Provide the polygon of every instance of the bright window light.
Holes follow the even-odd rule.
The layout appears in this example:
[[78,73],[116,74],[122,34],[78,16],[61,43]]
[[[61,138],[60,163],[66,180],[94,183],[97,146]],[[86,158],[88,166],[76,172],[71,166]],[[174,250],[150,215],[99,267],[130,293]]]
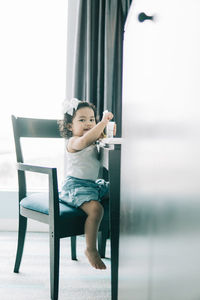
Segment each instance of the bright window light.
[[[11,114],[18,116],[38,118],[50,118],[57,119],[61,118],[61,104],[65,97],[66,77],[66,58],[67,24],[67,0],[9,0],[0,2],[0,39],[1,43],[0,52],[0,97],[1,101],[0,118],[0,190],[11,190],[17,188],[17,178],[15,166],[16,159],[14,149],[13,135],[11,125]],[[29,159],[41,161],[45,155],[46,163],[51,160],[61,165],[63,160],[63,148],[58,139],[54,139],[53,146],[47,143],[42,155],[35,150],[43,147],[41,141],[35,141],[35,145],[30,146],[27,151]],[[44,184],[42,180],[33,180],[33,188],[43,188]]]

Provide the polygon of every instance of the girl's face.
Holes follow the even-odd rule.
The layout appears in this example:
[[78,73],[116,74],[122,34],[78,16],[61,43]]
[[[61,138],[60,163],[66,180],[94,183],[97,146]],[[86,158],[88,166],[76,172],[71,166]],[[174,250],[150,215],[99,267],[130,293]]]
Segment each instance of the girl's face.
[[70,128],[71,131],[73,136],[82,136],[92,128],[96,125],[95,117],[93,109],[92,109],[88,107],[83,107],[85,108],[79,108],[81,109],[77,110],[75,117],[74,117],[71,125]]

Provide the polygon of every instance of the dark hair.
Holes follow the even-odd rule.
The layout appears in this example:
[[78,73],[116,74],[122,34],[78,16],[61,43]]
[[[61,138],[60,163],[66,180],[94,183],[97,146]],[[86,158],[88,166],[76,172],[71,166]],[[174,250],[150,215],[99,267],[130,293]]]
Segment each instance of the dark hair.
[[76,111],[74,108],[73,115],[74,116],[72,116],[67,113],[64,114],[64,116],[63,120],[60,120],[58,121],[60,133],[62,137],[66,138],[70,138],[72,136],[72,132],[69,130],[67,125],[72,123],[73,120],[76,114],[76,113],[79,109],[87,107],[93,110],[94,112],[95,119],[97,122],[96,110],[95,106],[92,103],[84,101],[81,101],[78,105]]

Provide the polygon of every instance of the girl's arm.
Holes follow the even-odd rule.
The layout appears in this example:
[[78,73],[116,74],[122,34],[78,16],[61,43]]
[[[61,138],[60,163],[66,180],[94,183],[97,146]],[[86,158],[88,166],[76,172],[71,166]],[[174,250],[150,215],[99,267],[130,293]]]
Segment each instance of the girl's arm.
[[92,144],[97,140],[98,140],[101,134],[108,123],[113,117],[113,114],[110,112],[106,112],[108,113],[105,113],[101,121],[97,124],[91,129],[82,136],[80,137],[75,137],[77,136],[70,138],[70,139],[67,147],[69,152],[74,152],[79,151],[87,147]]

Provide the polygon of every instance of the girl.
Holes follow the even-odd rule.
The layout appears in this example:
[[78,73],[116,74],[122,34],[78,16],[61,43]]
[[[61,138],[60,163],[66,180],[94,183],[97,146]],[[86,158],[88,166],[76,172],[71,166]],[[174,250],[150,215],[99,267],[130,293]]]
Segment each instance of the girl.
[[105,265],[101,259],[96,247],[96,242],[99,226],[103,216],[103,208],[100,201],[108,192],[108,183],[102,180],[97,180],[100,166],[100,163],[98,159],[98,152],[95,143],[102,135],[104,129],[113,116],[112,112],[106,112],[101,120],[97,125],[95,107],[91,103],[80,101],[74,98],[69,101],[65,101],[63,109],[64,114],[64,118],[60,123],[60,129],[62,136],[67,138],[66,150],[67,156],[67,175],[64,181],[60,194],[60,199],[67,202],[69,204],[80,208],[87,214],[87,218],[85,222],[85,226],[86,248],[85,253],[91,265],[97,269],[106,269]]

